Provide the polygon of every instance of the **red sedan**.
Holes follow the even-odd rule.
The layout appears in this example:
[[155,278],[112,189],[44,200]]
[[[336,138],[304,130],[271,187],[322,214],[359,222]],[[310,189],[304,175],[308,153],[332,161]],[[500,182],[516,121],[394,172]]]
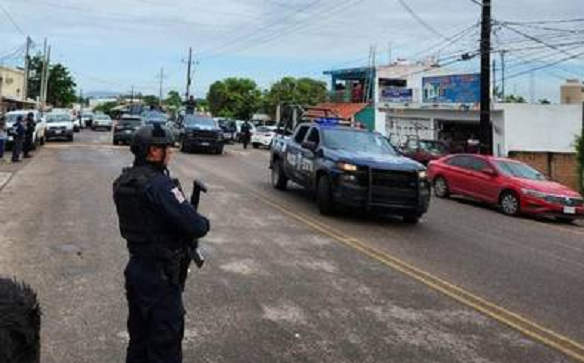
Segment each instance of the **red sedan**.
[[571,222],[584,216],[583,198],[580,194],[563,185],[546,179],[544,175],[527,165],[515,160],[477,155],[456,154],[429,163],[428,176],[434,186],[435,195],[440,198],[445,198],[451,195],[462,195],[494,205],[498,205],[503,213],[509,215],[517,215],[521,213],[553,216],[560,221]]

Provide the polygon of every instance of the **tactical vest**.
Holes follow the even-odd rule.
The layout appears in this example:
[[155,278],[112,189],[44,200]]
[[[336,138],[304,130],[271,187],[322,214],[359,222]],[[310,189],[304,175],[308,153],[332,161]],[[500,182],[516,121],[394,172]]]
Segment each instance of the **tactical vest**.
[[129,249],[132,254],[153,255],[159,254],[161,249],[172,249],[177,243],[177,237],[169,227],[164,217],[147,198],[146,193],[148,188],[156,178],[166,177],[151,166],[138,166],[125,169],[121,176],[114,183],[114,197],[119,219],[119,225],[122,237],[127,240]]

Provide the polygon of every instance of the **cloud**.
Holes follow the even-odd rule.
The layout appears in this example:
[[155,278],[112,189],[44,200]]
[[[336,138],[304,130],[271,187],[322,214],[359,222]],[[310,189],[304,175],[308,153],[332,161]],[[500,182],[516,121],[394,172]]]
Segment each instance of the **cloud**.
[[[319,76],[323,70],[340,65],[365,65],[370,45],[377,45],[380,61],[387,61],[390,42],[393,56],[407,58],[424,55],[425,51],[442,40],[418,22],[395,0],[203,0],[195,2],[188,0],[163,1],[159,0],[5,0],[5,5],[18,23],[40,43],[44,37],[48,37],[60,61],[70,66],[84,88],[97,89],[124,85],[128,90],[134,83],[154,92],[157,84],[154,76],[162,66],[171,74],[166,80],[169,87],[182,89],[185,56],[191,45],[201,62],[197,76],[197,91],[201,94],[214,79],[230,75],[258,77],[261,84],[266,85],[284,74]],[[480,8],[470,0],[406,0],[409,7],[427,23],[448,37],[479,21]],[[507,20],[537,20],[543,17],[551,19],[572,18],[581,12],[581,0],[537,1],[516,0],[495,3],[494,17]],[[7,22],[0,22],[0,35],[6,43],[3,48],[9,49],[23,42]],[[478,47],[477,34],[470,34],[455,45],[461,49]],[[444,50],[443,54],[454,51],[456,47]],[[95,80],[107,80],[109,84]]]

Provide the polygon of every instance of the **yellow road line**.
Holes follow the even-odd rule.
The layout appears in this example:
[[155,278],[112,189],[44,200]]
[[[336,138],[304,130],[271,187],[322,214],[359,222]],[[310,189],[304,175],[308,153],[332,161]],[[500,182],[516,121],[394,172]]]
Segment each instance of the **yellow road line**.
[[584,362],[584,346],[569,338],[553,331],[512,312],[416,267],[394,256],[368,245],[358,239],[335,230],[334,228],[301,213],[295,212],[280,202],[276,202],[252,191],[258,200],[307,225],[325,235],[378,261],[391,268],[396,270],[457,301],[462,304],[474,309],[514,329],[535,340],[555,349],[580,362]]

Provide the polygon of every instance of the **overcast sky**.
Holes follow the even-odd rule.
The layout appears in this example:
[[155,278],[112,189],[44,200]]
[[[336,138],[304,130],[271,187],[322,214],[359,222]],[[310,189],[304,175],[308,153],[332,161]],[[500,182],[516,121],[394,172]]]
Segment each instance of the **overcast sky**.
[[[326,69],[366,65],[370,45],[377,45],[377,62],[388,63],[390,42],[393,58],[420,59],[430,55],[429,48],[466,29],[479,21],[480,7],[470,0],[404,0],[415,15],[410,14],[399,0],[101,0],[0,0],[0,4],[8,11],[18,26],[36,42],[36,49],[41,51],[43,38],[48,37],[53,49],[53,59],[70,67],[80,86],[87,91],[108,90],[126,92],[133,86],[142,93],[158,93],[158,77],[161,67],[165,69],[164,90],[176,89],[184,93],[188,48],[192,45],[197,60],[194,90],[198,96],[204,96],[211,82],[230,76],[251,77],[265,88],[284,75],[317,77],[326,80],[322,73]],[[522,0],[502,1],[494,0],[494,17],[500,20],[527,21],[584,18],[584,8],[581,0]],[[561,77],[584,76],[584,67],[581,58],[535,74],[531,80],[528,75],[508,80],[507,89],[529,97],[532,90],[537,98],[546,97],[556,101]],[[0,56],[24,43],[24,38],[4,14],[0,13]],[[453,44],[436,55],[447,60],[449,55],[466,50],[475,51],[478,46],[478,28],[474,28]],[[574,47],[546,60],[551,61],[583,51],[584,45]],[[477,63],[473,61],[455,65],[463,71],[477,71]],[[511,59],[508,72],[513,74],[538,64],[525,64],[514,70]],[[546,30],[522,28],[525,33],[546,37]],[[507,32],[500,35],[502,39],[519,39],[521,35]],[[583,29],[584,22],[561,25]],[[567,40],[584,40],[584,35],[580,33]],[[549,41],[555,44],[563,42],[557,37]]]

